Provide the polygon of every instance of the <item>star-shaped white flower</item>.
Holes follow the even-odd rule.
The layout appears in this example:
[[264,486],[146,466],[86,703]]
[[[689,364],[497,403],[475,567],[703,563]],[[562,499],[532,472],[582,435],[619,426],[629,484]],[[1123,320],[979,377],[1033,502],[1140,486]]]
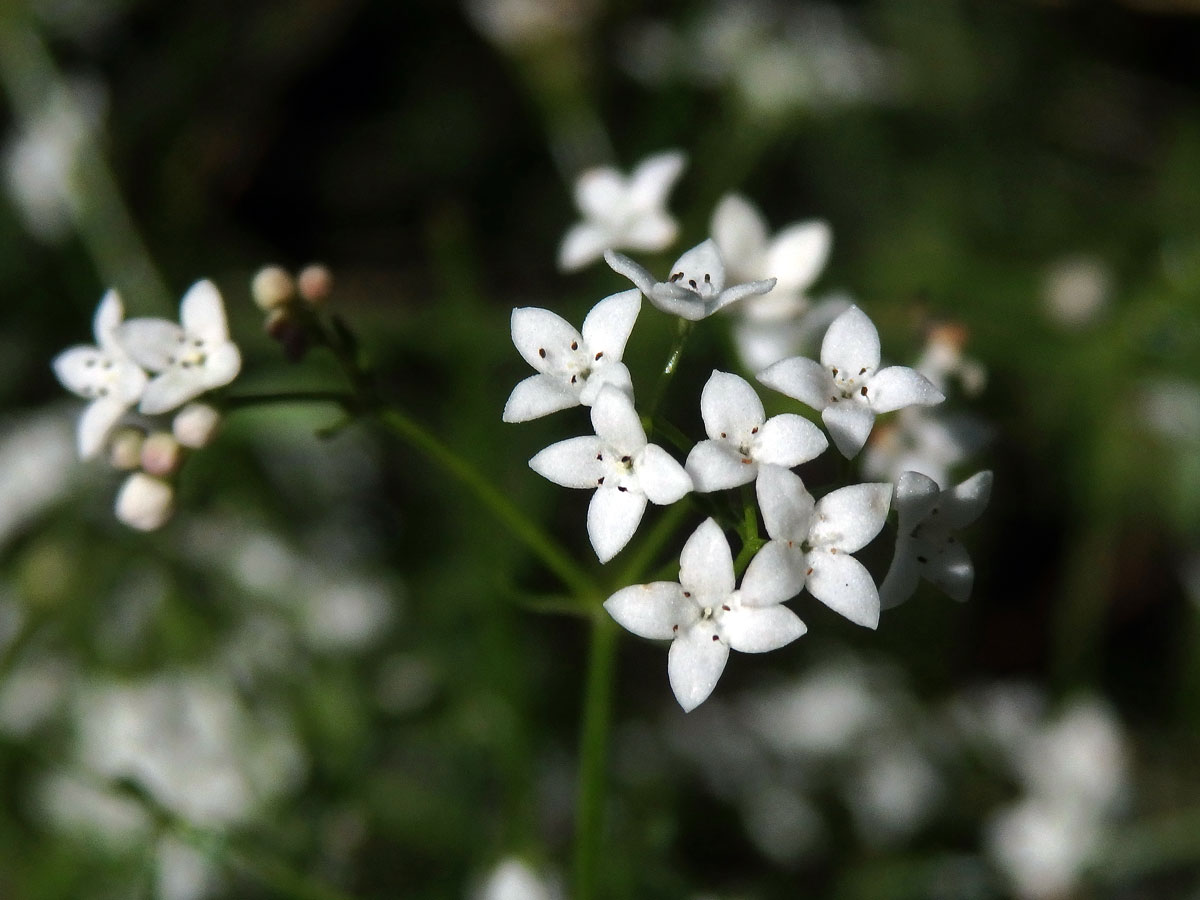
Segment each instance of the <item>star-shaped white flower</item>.
[[94,330],[97,346],[75,346],[61,353],[52,361],[55,374],[66,388],[76,394],[91,400],[80,419],[77,432],[79,455],[85,459],[92,458],[101,450],[107,437],[122,415],[142,397],[148,381],[146,374],[130,357],[118,339],[118,330],[124,315],[123,305],[116,291],[111,289],[104,296],[94,316]]
[[893,366],[880,369],[880,344],[877,330],[869,318],[855,305],[832,322],[821,345],[820,363],[800,356],[782,360],[757,375],[759,381],[822,412],[822,418],[840,452],[848,458],[858,454],[871,431],[876,415],[913,405],[933,405],[944,401],[944,395],[922,375],[909,367]]
[[591,543],[601,563],[607,562],[628,543],[641,520],[648,500],[661,505],[673,504],[692,490],[692,482],[684,468],[658,445],[649,443],[630,397],[610,384],[601,388],[590,413],[596,436],[580,436],[555,443],[535,455],[529,462],[531,469],[549,480],[566,487],[595,490],[588,512],[587,527]]
[[798,592],[793,570],[774,553],[756,555],[745,573],[741,589],[736,589],[731,549],[720,527],[710,517],[687,540],[681,554],[679,583],[661,582],[627,587],[613,594],[603,605],[616,622],[633,633],[649,639],[672,639],[668,662],[669,683],[683,710],[690,711],[709,697],[725,667],[730,649],[754,653],[779,649],[807,632],[806,625],[789,609],[780,604]]
[[774,278],[726,286],[725,266],[716,244],[710,239],[687,251],[673,264],[668,281],[657,281],[649,271],[626,256],[612,251],[605,251],[605,260],[614,271],[630,279],[656,308],[690,321],[700,320],[747,297],[765,294],[773,288],[776,282]]
[[610,384],[632,396],[633,389],[629,371],[621,361],[625,346],[640,310],[641,294],[633,289],[606,297],[585,316],[581,333],[552,311],[531,307],[514,309],[511,319],[512,340],[521,355],[538,373],[518,383],[508,399],[503,414],[504,422],[523,422],[578,405],[592,406],[603,385]]
[[916,472],[903,472],[896,485],[894,502],[899,515],[899,527],[894,558],[880,589],[883,608],[891,608],[907,600],[915,591],[921,577],[926,578],[955,600],[964,601],[969,597],[974,577],[973,565],[966,551],[952,533],[973,522],[981,515],[989,500],[993,477],[991,470],[983,470],[951,489],[941,490],[935,480]]
[[813,459],[826,449],[828,441],[818,427],[797,414],[781,414],[767,420],[762,403],[751,385],[737,375],[714,371],[702,391],[701,413],[709,439],[695,444],[684,464],[696,491],[707,492],[725,489],[748,483],[757,477],[761,466],[780,466],[789,468]]
[[586,170],[575,184],[575,201],[585,219],[567,231],[559,251],[559,268],[565,271],[576,271],[598,259],[606,250],[621,248],[651,252],[661,251],[674,242],[678,231],[678,224],[665,209],[667,196],[682,172],[687,158],[680,151],[669,151],[646,158],[627,177],[609,166]]
[[803,586],[818,600],[855,623],[870,628],[877,627],[880,610],[879,596],[875,583],[866,568],[851,555],[871,541],[884,526],[891,499],[892,485],[879,483],[859,484],[837,489],[815,502],[796,473],[777,467],[764,467],[756,484],[758,500],[767,531],[772,539],[760,554],[773,547],[786,558]]
[[119,332],[120,341],[136,362],[157,375],[146,387],[139,408],[142,413],[155,414],[170,411],[205,392],[229,384],[240,371],[241,359],[237,346],[230,341],[222,298],[211,281],[201,280],[188,289],[181,303],[181,326],[163,319],[138,318],[124,323]]

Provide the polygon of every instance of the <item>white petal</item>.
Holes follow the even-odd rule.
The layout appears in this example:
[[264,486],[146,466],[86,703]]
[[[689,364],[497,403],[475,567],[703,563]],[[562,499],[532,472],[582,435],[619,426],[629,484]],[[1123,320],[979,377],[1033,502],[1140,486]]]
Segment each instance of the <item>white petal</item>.
[[955,529],[961,528],[975,521],[983,512],[989,501],[993,480],[993,473],[988,469],[975,474],[954,488],[949,492],[949,496],[943,496],[940,505],[943,518],[942,523],[944,527]]
[[867,315],[856,306],[851,306],[831,323],[822,342],[820,361],[827,368],[838,368],[843,371],[858,372],[862,367],[872,371],[878,367],[880,359],[880,344],[877,330]]
[[591,419],[596,434],[612,448],[625,455],[636,456],[647,444],[644,430],[630,398],[615,386],[604,385],[591,408]]
[[678,223],[666,213],[652,213],[641,216],[629,224],[621,235],[620,245],[632,249],[650,252],[656,252],[664,249],[673,243],[678,233]]
[[890,609],[902,604],[914,594],[918,586],[920,571],[914,555],[908,551],[908,543],[902,539],[898,542],[896,551],[886,576],[879,588],[879,594],[882,609]]
[[562,272],[572,272],[583,268],[602,257],[603,253],[612,246],[611,234],[607,229],[589,222],[584,222],[572,226],[567,232],[560,245],[558,257],[558,266]]
[[682,466],[662,448],[657,445],[648,444],[634,464],[634,470],[637,475],[642,491],[651,502],[660,505],[666,505],[676,502],[693,489],[692,479]]
[[838,450],[847,458],[852,458],[861,450],[869,435],[874,423],[875,415],[869,408],[852,400],[832,403],[823,410],[822,418]]
[[721,622],[721,632],[733,650],[750,653],[762,653],[781,648],[804,634],[808,630],[803,622],[787,607],[779,605],[759,608],[743,607],[725,614]]
[[644,494],[603,485],[597,489],[589,505],[587,527],[590,541],[601,563],[606,563],[625,547],[635,532],[644,512],[647,500]]
[[609,221],[616,217],[621,217],[627,207],[627,190],[625,178],[616,170],[610,167],[597,167],[585,171],[578,177],[575,187],[575,202],[586,218],[601,221]]
[[815,503],[799,476],[787,469],[774,466],[763,466],[756,483],[756,493],[768,534],[776,541],[794,541],[797,546],[808,539]]
[[800,353],[804,348],[804,332],[800,322],[786,321],[753,321],[742,318],[735,323],[733,333],[736,350],[744,367],[751,372],[758,372],[782,360]]
[[191,286],[182,299],[180,316],[183,327],[191,336],[198,337],[208,342],[221,343],[228,341],[229,335],[222,298],[214,284],[207,280],[201,280]]
[[237,346],[231,342],[224,342],[208,349],[204,364],[199,368],[205,389],[210,390],[229,384],[241,370],[241,356]]
[[832,243],[832,232],[828,223],[821,220],[813,220],[792,225],[780,231],[770,245],[767,252],[766,274],[777,277],[781,286],[790,290],[804,291],[814,282],[826,264]]
[[762,295],[771,291],[777,282],[775,278],[767,279],[733,285],[721,291],[720,294],[706,304],[707,312],[710,315],[748,297]]
[[[628,396],[632,403],[633,393],[633,388],[631,376],[625,364],[620,362],[615,362],[595,368],[587,379],[578,395],[578,402],[585,406],[592,406],[606,385],[610,385]],[[567,389],[572,390],[569,385]]]
[[709,315],[710,311],[696,293],[669,283],[656,283],[646,295],[653,305],[662,311],[689,321],[698,321]]
[[107,358],[105,354],[95,347],[81,345],[67,349],[56,356],[52,363],[53,370],[62,385],[72,392],[82,396],[89,396],[88,389],[99,384],[98,371]]
[[805,580],[805,565],[798,547],[790,547],[784,541],[769,541],[752,559],[743,578],[740,591],[743,605],[749,607],[760,607],[781,603],[795,596],[802,590]]
[[554,360],[572,352],[569,347],[573,342],[577,344],[583,341],[582,336],[564,319],[551,311],[539,308],[527,307],[514,309],[511,316],[511,331],[513,343],[527,363],[540,372],[545,372]]
[[671,686],[677,700],[685,712],[689,712],[703,702],[712,693],[728,659],[729,648],[725,643],[716,638],[715,628],[709,623],[698,624],[678,636],[672,643],[668,659],[668,673]]
[[605,261],[615,272],[629,278],[648,299],[653,299],[652,295],[656,282],[652,274],[646,269],[623,254],[608,249],[604,254]]
[[723,490],[749,483],[758,475],[759,467],[750,457],[743,456],[728,442],[719,439],[701,441],[695,445],[689,453],[685,465],[687,473],[691,478],[695,490],[702,493]]
[[629,181],[629,193],[632,207],[643,212],[655,210],[663,206],[670,191],[680,176],[686,163],[686,157],[681,151],[667,151],[647,158],[637,165],[631,174]]
[[657,582],[651,584],[630,586],[618,591],[605,601],[604,607],[615,621],[633,634],[649,639],[671,639],[675,637],[677,628],[681,630],[690,626],[698,618],[698,610],[695,604],[683,597],[681,585],[671,582]]
[[865,567],[850,555],[829,550],[818,550],[806,555],[811,572],[807,573],[806,587],[814,597],[852,622],[870,628],[877,628],[880,610],[880,602],[875,584]]
[[582,327],[582,336],[588,350],[593,356],[600,352],[608,362],[619,362],[622,358],[626,343],[638,316],[641,305],[641,293],[635,288],[608,296],[595,305],[585,318]]
[[748,444],[754,437],[753,431],[760,428],[765,420],[765,412],[761,401],[751,385],[737,375],[714,370],[704,386],[701,396],[701,412],[707,435],[713,440],[727,439],[736,444]]
[[134,361],[153,372],[163,371],[171,365],[171,359],[185,340],[184,331],[179,325],[163,319],[138,318],[123,322],[118,331],[118,342]]
[[[947,538],[945,543],[931,556],[918,556],[916,560],[921,574],[937,586],[953,599],[963,603],[968,599],[973,585],[974,573],[973,565],[964,547],[952,538]],[[927,559],[926,563],[921,562],[922,558]]]
[[767,247],[767,223],[760,213],[746,198],[739,194],[728,194],[723,197],[714,210],[710,226],[711,234],[731,272],[751,278],[764,274],[778,275],[780,273],[760,271],[760,267]]
[[695,281],[694,289],[698,289],[705,284],[711,284],[713,292],[719,294],[725,286],[725,267],[718,246],[709,238],[682,254],[673,265],[670,275],[674,277],[677,273],[682,273],[682,277],[678,280],[681,285],[689,285]]
[[757,375],[757,380],[770,388],[802,402],[817,410],[825,410],[836,391],[831,373],[814,360],[802,357],[793,357],[776,363]]
[[529,466],[540,475],[561,486],[580,489],[597,487],[598,479],[605,475],[607,468],[597,457],[603,455],[604,443],[594,436],[580,436],[555,443],[544,449],[529,460]]
[[801,416],[793,414],[782,414],[765,421],[752,448],[754,458],[761,464],[777,465],[789,468],[814,459],[828,447],[828,440],[823,432],[814,424]]
[[928,406],[940,403],[946,398],[928,379],[911,368],[900,366],[891,366],[878,371],[869,381],[867,398],[876,413],[883,413],[914,405]]
[[685,591],[691,593],[695,601],[701,605],[718,602],[729,596],[735,588],[735,577],[730,547],[721,529],[713,519],[709,518],[702,522],[684,544],[680,559],[680,583]]
[[894,503],[898,513],[901,531],[906,531],[928,518],[933,509],[939,505],[940,490],[937,483],[927,475],[913,471],[904,471],[896,482],[894,493]]
[[852,553],[866,545],[879,533],[886,521],[892,493],[892,485],[884,483],[867,483],[848,486],[832,491],[817,502],[809,540],[815,546],[836,547],[840,552]]
[[87,406],[80,418],[77,430],[77,442],[81,459],[90,459],[96,456],[103,448],[106,439],[112,428],[130,405],[115,398],[98,398]]
[[124,307],[116,290],[110,289],[103,297],[96,311],[93,322],[93,330],[98,346],[110,351],[115,340],[115,336],[124,316]]
[[552,376],[540,373],[528,377],[516,385],[506,403],[502,417],[503,422],[522,422],[532,420],[560,410],[580,405],[580,398],[561,380]]
[[185,370],[177,367],[165,371],[151,380],[143,393],[138,409],[144,414],[153,415],[170,411],[205,392],[207,388],[198,369]]

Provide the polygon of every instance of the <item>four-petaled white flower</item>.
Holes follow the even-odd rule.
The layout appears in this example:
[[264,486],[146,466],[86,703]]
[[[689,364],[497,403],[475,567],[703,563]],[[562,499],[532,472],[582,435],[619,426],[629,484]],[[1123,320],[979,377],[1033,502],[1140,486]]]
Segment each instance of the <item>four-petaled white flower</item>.
[[857,306],[851,306],[831,324],[822,343],[819,362],[801,356],[782,360],[757,375],[759,381],[822,412],[822,418],[840,452],[848,458],[857,454],[867,439],[877,415],[913,405],[935,405],[946,398],[930,381],[909,367],[893,366],[880,369],[880,345],[878,333],[873,323]]
[[587,170],[578,179],[575,186],[575,201],[585,219],[567,231],[559,250],[559,267],[565,271],[578,270],[600,258],[605,251],[617,248],[654,252],[662,250],[674,242],[678,231],[678,224],[665,209],[667,196],[682,172],[687,158],[679,151],[669,151],[646,158],[626,177],[612,167],[600,167]]
[[512,340],[522,356],[538,373],[518,383],[508,399],[503,414],[504,422],[523,422],[578,405],[592,406],[603,385],[610,384],[632,396],[633,389],[629,371],[621,361],[625,346],[641,307],[641,294],[633,289],[606,297],[585,316],[581,333],[552,311],[531,307],[514,309],[511,319]]
[[767,531],[772,539],[760,554],[773,546],[789,561],[802,585],[817,599],[854,623],[871,628],[877,627],[881,601],[876,586],[867,569],[851,555],[871,541],[885,524],[893,487],[889,484],[867,483],[836,489],[815,502],[796,473],[777,467],[765,467],[757,480],[757,496]]
[[938,484],[928,477],[916,472],[903,472],[896,485],[894,502],[899,516],[899,527],[894,558],[880,589],[883,608],[898,606],[914,593],[921,577],[928,579],[955,600],[965,601],[970,593],[974,576],[973,565],[966,551],[951,533],[975,521],[982,513],[989,500],[993,477],[991,470],[983,470],[951,489],[940,490]]
[[674,263],[668,281],[658,282],[649,271],[626,256],[612,251],[605,251],[605,260],[614,271],[630,279],[656,308],[690,321],[700,320],[747,297],[765,294],[774,287],[777,279],[771,278],[726,287],[725,265],[716,244],[710,239],[687,251]]
[[700,410],[709,439],[697,443],[688,455],[685,467],[697,492],[707,492],[725,489],[748,483],[757,477],[761,466],[780,466],[789,468],[813,459],[826,449],[829,442],[817,426],[797,414],[781,414],[767,420],[762,403],[751,385],[737,375],[714,371],[702,391]]
[[627,587],[613,594],[603,605],[615,621],[631,632],[647,639],[672,639],[668,662],[669,681],[676,698],[686,712],[695,708],[710,695],[725,667],[730,648],[743,652],[765,652],[784,646],[804,634],[807,627],[791,610],[781,604],[799,591],[794,572],[779,553],[762,551],[753,558],[738,590],[729,544],[721,529],[711,517],[701,524],[686,542],[681,553],[679,583],[661,582]]
[[641,520],[648,500],[661,505],[674,503],[692,490],[692,482],[683,467],[660,447],[649,443],[632,402],[626,394],[611,385],[604,385],[590,409],[595,436],[580,436],[555,443],[535,455],[528,463],[532,469],[549,480],[566,487],[595,490],[588,512],[587,527],[592,546],[601,562],[607,562],[627,544]]
[[108,435],[123,414],[141,398],[147,385],[147,375],[130,357],[117,338],[124,312],[122,304],[116,291],[110,290],[104,296],[94,316],[94,333],[98,345],[72,347],[57,356],[53,362],[54,371],[62,384],[70,391],[91,400],[79,421],[77,435],[80,456],[85,459],[92,458],[101,450]]
[[133,359],[156,375],[145,388],[139,408],[142,413],[155,414],[169,411],[207,391],[226,385],[234,379],[240,370],[241,358],[237,346],[230,341],[222,299],[215,286],[207,280],[201,280],[188,289],[181,303],[181,326],[163,319],[138,318],[125,322],[120,328],[119,339]]

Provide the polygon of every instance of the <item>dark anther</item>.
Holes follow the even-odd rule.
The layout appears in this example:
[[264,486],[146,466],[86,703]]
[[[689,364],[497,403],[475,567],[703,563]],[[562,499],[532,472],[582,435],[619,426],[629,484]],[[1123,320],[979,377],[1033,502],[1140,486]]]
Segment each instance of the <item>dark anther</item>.
[[603,485],[605,478],[604,476],[598,478],[597,483],[599,485]]
[[752,459],[747,457],[743,457],[740,461],[744,464],[750,464],[752,461]]
[[603,455],[601,454],[597,454],[596,459],[600,461],[604,460],[603,459]]
[[546,358],[547,354],[545,348],[539,348],[539,356],[542,358]]
[[751,433],[753,434],[757,434],[759,430],[759,426],[756,426],[752,429]]
[[723,439],[727,438],[727,434],[725,432],[721,432],[721,438]]
[[624,486],[618,486],[618,491],[621,492],[627,492],[628,489]]
[[674,624],[676,625],[673,625],[673,632],[678,632],[679,627],[678,624]]
[[867,371],[866,367],[864,367],[860,369],[859,375],[863,374]]
[[575,384],[577,381],[577,375],[572,375],[570,382],[570,383]]
[[624,464],[629,464],[631,461],[631,457],[627,455],[621,457],[621,462]]
[[723,604],[721,608],[725,611],[731,611],[731,608],[727,605]]
[[715,634],[712,636],[712,640],[715,642],[719,641],[719,636]]
[[832,367],[832,372],[833,376],[837,377],[839,371],[835,366],[833,369]]
[[671,275],[669,281],[673,283],[683,278],[683,272],[679,272]]
[[689,283],[690,287],[694,290],[697,289],[697,283],[694,279],[689,279]]
[[600,351],[595,354],[594,358],[595,360],[599,360],[603,355],[603,351]]
[[867,396],[868,392],[868,388],[864,385],[861,389],[860,392],[862,396]]
[[691,593],[687,591],[683,591],[683,595],[686,599],[691,597]]
[[578,342],[572,340],[571,347],[573,351],[578,349]]
[[806,572],[806,576],[811,576],[813,573],[814,569],[810,567],[811,568],[808,568]]
[[710,276],[707,272],[704,276],[704,282],[707,284],[711,284],[711,280]]

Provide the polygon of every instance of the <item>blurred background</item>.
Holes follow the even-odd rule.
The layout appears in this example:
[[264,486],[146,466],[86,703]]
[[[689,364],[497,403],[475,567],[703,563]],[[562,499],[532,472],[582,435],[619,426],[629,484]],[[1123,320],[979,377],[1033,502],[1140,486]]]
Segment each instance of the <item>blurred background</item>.
[[[598,572],[582,526],[587,495],[554,488],[526,468],[533,452],[588,428],[580,409],[520,426],[500,423],[505,397],[528,371],[510,342],[511,308],[545,306],[577,324],[597,299],[629,286],[601,263],[571,274],[555,267],[578,173],[678,147],[689,161],[668,205],[682,223],[677,244],[644,260],[656,273],[706,235],[715,203],[734,190],[759,207],[772,229],[818,217],[832,227],[832,253],[810,296],[854,298],[880,326],[886,358],[911,366],[940,334],[973,367],[946,404],[954,423],[912,452],[938,458],[947,487],[986,467],[996,472],[991,508],[961,536],[977,567],[972,599],[958,605],[927,584],[868,633],[804,596],[792,603],[810,634],[777,654],[734,658],[710,702],[685,717],[667,688],[663,647],[620,636],[602,896],[649,898],[1200,898],[1200,53],[1200,8],[1189,2],[605,2],[601,0],[314,0],[178,3],[143,0],[7,0],[0,9],[0,118],[4,187],[0,220],[0,898],[538,898],[567,896],[587,620],[551,609],[562,587],[465,492],[407,446],[326,406],[283,405],[232,412],[217,443],[191,456],[178,479],[178,514],[160,531],[141,535],[114,520],[117,472],[75,459],[74,423],[84,404],[56,383],[49,361],[66,346],[92,343],[91,316],[106,287],[119,287],[129,314],[173,317],[182,291],[204,276],[220,286],[245,364],[232,393],[343,387],[327,353],[287,363],[249,296],[260,266],[325,262],[335,274],[330,306],[354,328],[386,395],[464,456]],[[729,317],[698,328],[667,401],[688,434],[699,438],[698,390],[713,367],[743,373]],[[636,384],[648,383],[668,352],[672,324],[646,304],[626,355]],[[862,556],[879,580],[891,556],[886,536]],[[691,522],[661,558],[667,574]],[[771,413],[800,406],[763,392]]]

